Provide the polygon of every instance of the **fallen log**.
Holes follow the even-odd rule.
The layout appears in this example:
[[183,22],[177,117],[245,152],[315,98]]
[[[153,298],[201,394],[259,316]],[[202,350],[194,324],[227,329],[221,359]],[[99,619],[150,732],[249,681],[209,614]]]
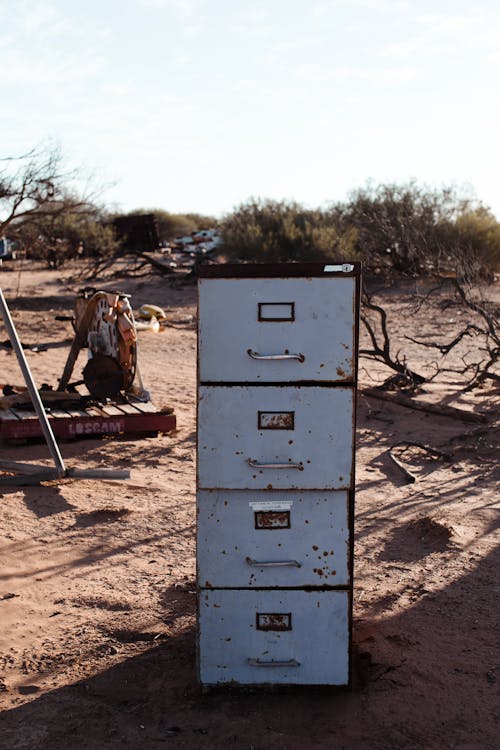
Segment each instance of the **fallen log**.
[[487,416],[482,414],[478,414],[458,408],[445,405],[435,404],[412,398],[402,394],[382,391],[375,388],[367,388],[362,391],[363,395],[382,400],[416,410],[422,411],[474,423],[483,423],[487,421]]

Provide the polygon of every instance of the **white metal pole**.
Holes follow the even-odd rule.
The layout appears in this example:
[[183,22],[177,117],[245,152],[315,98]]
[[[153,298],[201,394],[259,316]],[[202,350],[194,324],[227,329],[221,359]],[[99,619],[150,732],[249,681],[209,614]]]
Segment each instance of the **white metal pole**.
[[9,311],[8,307],[1,288],[0,289],[0,312],[8,332],[9,337],[16,354],[22,373],[36,412],[38,417],[48,446],[56,467],[58,477],[62,477],[66,474],[66,469],[42,402],[31,373],[20,341]]

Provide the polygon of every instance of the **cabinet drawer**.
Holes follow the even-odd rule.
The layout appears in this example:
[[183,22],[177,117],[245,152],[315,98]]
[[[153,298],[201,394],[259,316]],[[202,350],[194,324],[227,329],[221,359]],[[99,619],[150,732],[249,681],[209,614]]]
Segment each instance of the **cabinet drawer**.
[[199,587],[222,588],[250,588],[318,586],[345,586],[349,584],[348,560],[349,556],[348,494],[344,491],[323,493],[282,491],[272,493],[222,490],[218,491],[200,491],[198,495],[198,536],[197,540],[198,582]]
[[198,415],[198,480],[200,488],[257,489],[346,489],[350,487],[353,456],[353,389],[348,387],[201,386],[199,392]]
[[205,590],[200,592],[199,611],[199,669],[201,683],[208,685],[227,683],[264,685],[269,683],[291,684],[344,685],[348,683],[349,626],[348,617],[349,596],[347,591],[309,591]]
[[199,285],[199,377],[201,382],[231,382],[354,381],[355,325],[355,278],[324,278],[262,278],[256,283],[255,279],[201,279]]

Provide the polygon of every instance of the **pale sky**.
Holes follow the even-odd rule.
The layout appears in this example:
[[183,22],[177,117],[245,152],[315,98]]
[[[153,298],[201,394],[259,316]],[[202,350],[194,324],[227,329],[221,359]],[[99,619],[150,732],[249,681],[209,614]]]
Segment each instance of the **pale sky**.
[[185,0],[0,0],[0,86],[2,106],[0,121],[0,157],[22,153],[47,138],[58,142],[70,162],[95,173],[102,182],[112,183],[103,200],[124,210],[154,206],[174,212],[196,211],[221,215],[251,197],[290,198],[313,208],[346,198],[348,192],[368,182],[405,182],[414,177],[420,184],[472,186],[477,196],[500,217],[499,89],[500,75],[500,2],[494,0]]

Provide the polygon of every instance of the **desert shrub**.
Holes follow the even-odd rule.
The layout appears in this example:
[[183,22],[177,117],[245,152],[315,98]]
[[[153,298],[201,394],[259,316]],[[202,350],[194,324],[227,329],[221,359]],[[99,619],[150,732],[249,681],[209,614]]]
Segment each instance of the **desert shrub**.
[[50,266],[60,266],[68,259],[78,257],[104,257],[112,255],[116,251],[118,244],[113,229],[106,221],[105,215],[97,208],[91,209],[88,205],[83,209],[61,210],[56,206],[51,210],[35,215],[13,227],[17,239],[28,256],[46,260]]
[[490,210],[483,206],[472,208],[467,208],[458,215],[454,221],[449,223],[442,228],[447,256],[446,260],[455,266],[458,278],[467,281],[476,279],[480,277],[491,281],[494,277],[494,273],[500,269],[500,226]]
[[225,251],[228,257],[235,259],[262,262],[312,260],[321,260],[329,258],[354,258],[355,229],[351,228],[344,232],[340,232],[329,213],[318,210],[308,210],[293,202],[266,200],[252,200],[241,205],[222,221],[221,232]]
[[357,249],[367,268],[376,268],[384,264],[404,273],[421,273],[429,262],[435,263],[440,256],[441,246],[439,226],[443,215],[448,213],[449,196],[423,190],[412,184],[406,185],[391,185],[367,186],[352,193],[345,204],[337,205],[334,209],[343,225],[357,227]]
[[452,273],[461,278],[474,278],[491,275],[499,265],[500,249],[500,226],[490,211],[473,198],[461,195],[455,188],[430,189],[419,187],[415,182],[404,185],[391,184],[365,187],[352,193],[348,201],[333,207],[339,226],[354,227],[357,232],[356,248],[368,271],[385,266],[405,274]]
[[350,260],[361,259],[367,272],[391,272],[414,275],[438,274],[455,275],[458,279],[492,278],[500,263],[500,225],[490,211],[476,200],[462,195],[455,188],[428,189],[411,182],[404,185],[391,184],[365,187],[353,192],[346,202],[334,204],[327,210],[309,210],[294,202],[266,200],[253,200],[241,205],[222,221],[222,235],[227,256],[234,259],[253,261],[292,261],[334,258]]

